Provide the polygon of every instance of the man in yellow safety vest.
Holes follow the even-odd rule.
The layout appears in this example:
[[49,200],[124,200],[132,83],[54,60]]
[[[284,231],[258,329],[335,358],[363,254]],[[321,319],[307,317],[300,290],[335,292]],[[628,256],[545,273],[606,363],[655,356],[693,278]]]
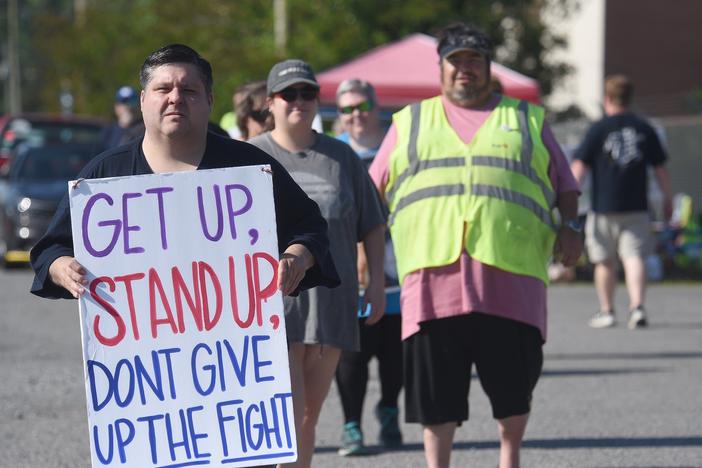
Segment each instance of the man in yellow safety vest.
[[[390,209],[389,224],[395,248],[400,279],[407,421],[422,423],[426,461],[429,467],[448,467],[455,427],[469,417],[467,399],[473,362],[500,428],[500,468],[513,468],[519,465],[519,451],[530,411],[531,395],[542,370],[542,346],[546,337],[546,306],[547,266],[552,256],[566,265],[573,265],[581,253],[580,227],[577,221],[578,188],[563,154],[544,119],[544,108],[494,93],[490,85],[490,67],[493,54],[492,42],[484,33],[463,24],[450,25],[440,32],[437,50],[440,62],[441,95],[409,106],[394,115],[392,125],[369,171]],[[553,209],[560,213],[560,224],[554,218]]]

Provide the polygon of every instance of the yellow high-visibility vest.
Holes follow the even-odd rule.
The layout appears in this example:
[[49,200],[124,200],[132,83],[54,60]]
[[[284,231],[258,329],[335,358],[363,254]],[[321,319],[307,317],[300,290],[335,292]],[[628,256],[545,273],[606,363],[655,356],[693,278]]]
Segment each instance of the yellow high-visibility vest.
[[457,261],[464,248],[476,260],[509,272],[536,277],[548,284],[547,268],[555,238],[555,225],[552,213],[556,198],[548,174],[550,156],[541,139],[544,116],[544,108],[504,96],[467,146],[449,124],[439,96],[406,107],[393,116],[398,140],[389,162],[389,178],[385,193],[390,210],[389,224],[394,246],[401,285],[408,273],[421,269],[449,265]]

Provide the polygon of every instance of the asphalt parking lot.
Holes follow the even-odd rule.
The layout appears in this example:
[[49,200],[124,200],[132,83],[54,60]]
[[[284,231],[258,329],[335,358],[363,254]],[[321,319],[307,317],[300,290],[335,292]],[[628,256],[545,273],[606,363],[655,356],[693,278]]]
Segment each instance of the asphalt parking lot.
[[[646,330],[629,331],[624,325],[608,330],[589,330],[586,320],[596,307],[594,289],[587,283],[552,286],[549,296],[549,339],[545,349],[544,373],[536,389],[532,417],[524,440],[523,467],[702,467],[702,284],[655,284],[649,290],[647,303],[651,324]],[[88,436],[77,305],[75,301],[50,301],[33,298],[28,292],[32,272],[20,269],[0,273],[0,421],[0,467],[90,467]],[[411,467],[424,465],[419,426],[402,424],[406,445],[399,451],[384,453],[375,447],[377,425],[371,411],[378,397],[378,384],[375,378],[370,382],[363,423],[366,440],[376,453],[365,457],[341,458],[336,453],[343,418],[334,385],[325,405],[318,429],[318,448],[312,465],[316,467]],[[498,442],[488,403],[476,379],[470,397],[471,419],[457,431],[452,467],[493,467],[497,464]],[[617,297],[617,310],[626,310],[625,294],[621,287]]]

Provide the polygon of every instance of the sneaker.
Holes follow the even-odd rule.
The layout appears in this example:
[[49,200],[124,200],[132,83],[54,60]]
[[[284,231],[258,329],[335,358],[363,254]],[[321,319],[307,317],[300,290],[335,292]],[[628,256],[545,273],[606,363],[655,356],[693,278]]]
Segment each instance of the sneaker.
[[400,447],[404,441],[398,423],[399,409],[396,407],[386,407],[379,404],[375,407],[375,415],[380,424],[379,441],[380,445],[387,449],[391,449]]
[[614,312],[608,313],[600,311],[595,314],[589,321],[589,325],[590,327],[599,329],[604,328],[608,328],[613,327],[616,323]]
[[646,315],[643,307],[638,307],[630,312],[630,317],[628,323],[628,328],[632,330],[645,327],[648,325]]
[[338,450],[338,455],[343,456],[349,456],[360,455],[364,453],[365,449],[363,441],[363,435],[360,427],[359,422],[352,421],[344,424],[341,442],[341,446]]

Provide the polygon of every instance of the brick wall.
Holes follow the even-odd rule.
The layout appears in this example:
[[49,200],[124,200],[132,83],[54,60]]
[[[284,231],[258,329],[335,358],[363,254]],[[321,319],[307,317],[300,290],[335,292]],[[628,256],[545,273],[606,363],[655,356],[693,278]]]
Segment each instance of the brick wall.
[[702,90],[702,0],[608,0],[606,4],[605,21],[605,75],[616,73],[625,73],[633,79],[636,87],[634,107],[649,116],[677,115],[702,112],[702,97],[695,99],[693,93]]

